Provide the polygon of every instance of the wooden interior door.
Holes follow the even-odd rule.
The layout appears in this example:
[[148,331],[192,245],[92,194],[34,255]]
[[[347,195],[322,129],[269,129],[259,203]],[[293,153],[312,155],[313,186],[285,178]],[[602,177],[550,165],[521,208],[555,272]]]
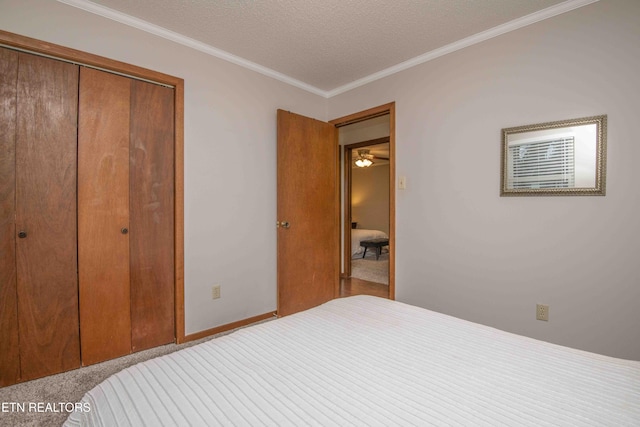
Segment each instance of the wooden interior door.
[[139,351],[175,341],[174,292],[174,107],[174,89],[132,79],[131,88],[130,175],[130,213],[131,309],[131,345],[133,351]]
[[12,384],[18,381],[20,376],[16,277],[15,230],[15,141],[16,119],[16,86],[18,70],[18,53],[1,47],[0,49],[0,230],[0,338],[0,387]]
[[131,353],[130,279],[129,258],[129,144],[131,79],[102,71],[83,67],[80,74],[79,124],[78,137],[78,236],[80,323],[83,365],[89,365]]
[[78,83],[78,66],[38,56],[20,53],[17,83],[16,171],[16,230],[25,234],[16,240],[18,313],[21,368],[21,380],[27,380],[80,367],[80,359],[78,314],[76,180]]
[[337,297],[339,274],[339,214],[337,129],[333,125],[278,109],[277,123],[278,127],[277,146],[277,181],[278,185],[277,206],[279,227],[277,243],[278,316],[284,316],[316,306]]

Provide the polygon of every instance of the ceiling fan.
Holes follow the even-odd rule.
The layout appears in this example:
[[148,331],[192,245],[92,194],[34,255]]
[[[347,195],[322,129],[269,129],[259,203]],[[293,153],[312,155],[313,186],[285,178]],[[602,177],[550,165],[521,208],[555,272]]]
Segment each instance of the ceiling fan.
[[359,167],[368,167],[374,164],[374,159],[383,160],[390,160],[386,157],[375,156],[371,154],[369,149],[358,149],[358,155],[355,161],[355,165]]

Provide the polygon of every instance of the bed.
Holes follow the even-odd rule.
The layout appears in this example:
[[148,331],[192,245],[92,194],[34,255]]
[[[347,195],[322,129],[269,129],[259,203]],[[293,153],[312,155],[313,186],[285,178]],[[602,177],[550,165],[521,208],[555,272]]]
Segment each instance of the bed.
[[384,238],[388,239],[389,235],[380,230],[360,229],[351,229],[351,235],[352,257],[360,255],[361,256],[364,251],[364,248],[360,246],[360,241]]
[[316,308],[240,330],[233,333],[129,368],[111,377],[87,393],[81,401],[91,406],[91,411],[72,413],[64,426],[150,426],[173,425],[212,426],[216,425],[263,426],[404,425],[535,426],[636,426],[640,425],[640,362],[618,359],[568,348],[512,334],[398,302],[367,296],[356,296],[331,301]]

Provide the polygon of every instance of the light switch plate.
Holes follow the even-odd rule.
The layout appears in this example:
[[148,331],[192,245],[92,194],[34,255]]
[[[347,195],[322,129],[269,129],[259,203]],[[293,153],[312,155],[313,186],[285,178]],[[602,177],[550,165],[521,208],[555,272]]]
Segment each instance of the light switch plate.
[[398,182],[399,189],[406,189],[406,177],[404,176],[400,176],[399,179],[399,184]]

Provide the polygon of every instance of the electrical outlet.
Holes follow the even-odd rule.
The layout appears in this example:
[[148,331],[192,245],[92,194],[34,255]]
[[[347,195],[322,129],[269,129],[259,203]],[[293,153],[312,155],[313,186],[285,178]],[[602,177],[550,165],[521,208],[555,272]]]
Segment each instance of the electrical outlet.
[[221,289],[220,285],[214,285],[212,288],[212,299],[219,299],[221,296]]
[[537,320],[548,321],[549,311],[549,305],[537,304],[536,307],[536,318]]

